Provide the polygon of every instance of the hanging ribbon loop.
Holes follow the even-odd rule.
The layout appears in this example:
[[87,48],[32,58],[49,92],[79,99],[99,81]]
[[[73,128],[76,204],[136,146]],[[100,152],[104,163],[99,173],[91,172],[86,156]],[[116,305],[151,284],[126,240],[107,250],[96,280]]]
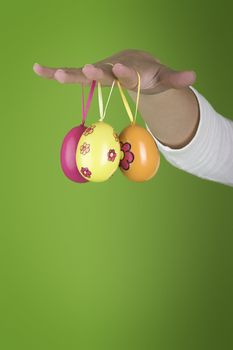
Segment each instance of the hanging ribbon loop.
[[112,84],[108,98],[104,109],[103,105],[104,107],[103,98],[101,84],[102,83],[98,82],[98,97],[99,111],[100,117],[99,121],[103,121],[105,117],[107,109],[112,93],[115,83],[115,79]]
[[87,100],[86,105],[85,107],[84,94],[84,87],[82,83],[82,124],[84,124],[86,119],[89,108],[92,100],[96,84],[96,82],[97,81],[93,80],[91,85]]
[[139,74],[137,71],[138,80],[136,104],[134,116],[133,114],[130,107],[124,92],[122,87],[119,81],[117,81],[117,83],[120,93],[121,97],[127,113],[132,124],[135,124],[138,110],[140,94],[141,83],[141,79]]
[[[141,79],[140,74],[136,71],[138,79],[137,90],[137,94],[135,111],[134,115],[133,115],[130,107],[124,92],[119,80],[117,80],[117,84],[120,92],[121,97],[127,113],[132,124],[135,124],[138,111],[139,102],[141,86]],[[104,63],[113,67],[114,65],[111,63]]]

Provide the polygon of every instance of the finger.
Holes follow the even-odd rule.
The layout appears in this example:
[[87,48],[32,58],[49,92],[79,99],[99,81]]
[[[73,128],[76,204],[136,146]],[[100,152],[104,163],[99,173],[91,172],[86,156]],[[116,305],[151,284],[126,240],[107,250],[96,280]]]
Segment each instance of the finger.
[[49,79],[53,79],[54,77],[55,71],[56,73],[57,68],[53,68],[45,67],[42,66],[37,63],[35,63],[33,67],[34,72],[38,75],[45,78]]
[[114,76],[111,71],[111,66],[107,66],[106,64],[100,64],[99,67],[91,64],[87,64],[83,67],[82,71],[85,76],[88,80],[96,80],[100,82],[101,82],[102,85],[106,86],[110,86],[112,83],[114,79]]
[[40,76],[48,79],[52,79],[56,80],[61,83],[79,83],[88,84],[90,83],[83,74],[81,68],[65,68],[59,67],[61,68],[56,68],[44,67],[36,63],[35,65],[34,63],[33,69],[36,74]]
[[128,89],[133,90],[137,87],[138,81],[138,77],[136,72],[134,69],[124,65],[120,63],[116,63],[113,67],[112,70],[114,74],[123,86]]
[[196,78],[196,73],[193,71],[183,71],[179,72],[170,70],[166,69],[160,73],[159,76],[159,82],[164,85],[170,88],[183,88],[191,85],[195,82]]
[[63,84],[71,84],[75,83],[84,84],[90,84],[90,80],[86,78],[86,77],[83,73],[81,68],[76,68],[78,69],[59,69],[55,72],[54,77],[57,81]]

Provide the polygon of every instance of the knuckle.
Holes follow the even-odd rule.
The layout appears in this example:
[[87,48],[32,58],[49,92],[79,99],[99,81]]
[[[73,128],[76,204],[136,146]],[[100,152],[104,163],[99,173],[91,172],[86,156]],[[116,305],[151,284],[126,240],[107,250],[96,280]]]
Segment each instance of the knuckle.
[[67,82],[67,76],[66,72],[62,71],[59,71],[55,73],[55,77],[58,82],[62,84]]

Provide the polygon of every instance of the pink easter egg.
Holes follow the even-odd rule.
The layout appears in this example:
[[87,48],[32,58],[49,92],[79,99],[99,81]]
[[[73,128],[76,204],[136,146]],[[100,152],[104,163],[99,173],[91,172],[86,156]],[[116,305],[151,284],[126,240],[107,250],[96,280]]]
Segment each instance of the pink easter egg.
[[81,175],[77,168],[76,161],[76,151],[79,140],[83,133],[86,129],[87,127],[82,124],[80,124],[80,125],[71,129],[64,138],[61,149],[60,156],[61,166],[64,173],[66,177],[75,182],[82,183],[84,183],[88,181]]

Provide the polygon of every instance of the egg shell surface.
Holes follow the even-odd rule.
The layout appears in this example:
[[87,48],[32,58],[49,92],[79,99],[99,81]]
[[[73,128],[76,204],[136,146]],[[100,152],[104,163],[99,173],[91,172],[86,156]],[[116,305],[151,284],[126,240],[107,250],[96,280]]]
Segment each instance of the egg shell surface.
[[121,151],[120,168],[123,173],[129,180],[138,182],[142,182],[146,181],[150,179],[155,175],[158,170],[160,163],[160,155],[156,144],[151,134],[144,128],[140,126],[135,124],[131,124],[122,131],[119,136],[121,147]]
[[87,127],[82,124],[78,126],[73,128],[68,132],[64,138],[61,148],[60,155],[60,159],[61,167],[66,177],[75,182],[82,183],[88,182],[87,181],[87,179],[86,179],[82,176],[78,170],[76,163],[76,151],[79,140],[83,133],[86,129]]
[[118,136],[115,132],[112,126],[102,121],[98,121],[86,129],[82,135],[78,144],[76,155],[76,161],[79,172],[89,181],[98,182],[106,181],[117,169],[119,165],[120,157],[120,144]]

